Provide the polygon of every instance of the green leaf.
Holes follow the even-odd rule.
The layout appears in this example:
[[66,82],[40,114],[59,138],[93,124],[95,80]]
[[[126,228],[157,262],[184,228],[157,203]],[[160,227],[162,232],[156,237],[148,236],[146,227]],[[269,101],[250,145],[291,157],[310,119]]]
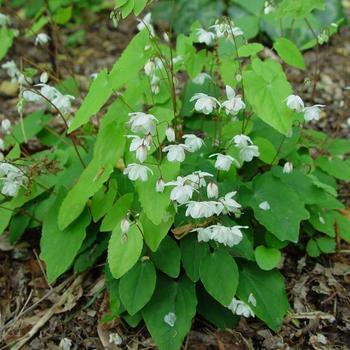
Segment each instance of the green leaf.
[[255,255],[256,261],[259,267],[263,270],[271,270],[276,267],[277,267],[281,259],[281,253],[278,249],[265,247],[261,245],[255,248]]
[[72,6],[67,6],[69,7],[62,7],[60,8],[56,11],[55,12],[53,16],[53,20],[58,24],[60,24],[62,25],[66,23],[71,19],[72,13]]
[[320,157],[315,160],[315,165],[330,175],[335,177],[341,180],[348,181],[350,181],[350,163],[335,157],[333,158],[329,158],[325,156],[321,157]]
[[177,243],[173,239],[168,236],[166,236],[162,241],[157,251],[152,253],[151,254],[151,260],[153,261],[157,268],[171,277],[175,278],[179,276],[180,270],[180,265],[181,253]]
[[286,107],[285,99],[292,93],[292,89],[285,76],[279,64],[271,60],[263,62],[257,60],[258,64],[253,65],[254,71],[248,70],[243,72],[243,80],[247,98],[257,116],[281,133],[286,135],[290,132],[293,122],[294,117],[294,112]]
[[105,281],[108,293],[109,299],[109,305],[112,312],[112,315],[115,317],[121,314],[125,309],[121,302],[119,292],[119,286],[120,280],[116,279],[113,277],[109,268],[108,264],[106,264],[104,269],[105,275]]
[[285,38],[281,37],[279,38],[278,38],[274,44],[274,48],[277,52],[280,57],[288,64],[297,68],[301,69],[305,69],[305,64],[304,59],[302,54],[296,45],[291,41]]
[[42,233],[40,244],[41,250],[41,258],[45,261],[47,270],[47,275],[49,283],[53,282],[58,277],[69,268],[77,254],[86,235],[86,228],[89,224],[91,219],[88,211],[86,210],[74,223],[64,230],[60,230],[57,223],[57,213],[65,193],[62,189],[58,194],[57,198],[49,210],[43,222]]
[[254,139],[254,144],[255,144],[259,147],[259,151],[260,153],[259,157],[263,162],[267,164],[271,164],[272,162],[276,163],[278,161],[278,157],[276,157],[277,153],[277,151],[273,144],[268,140],[266,138],[258,137]]
[[[256,219],[263,225],[281,241],[288,240],[294,242],[298,241],[300,222],[309,217],[309,212],[305,209],[304,204],[292,188],[285,184],[279,179],[273,176],[271,172],[268,172],[263,175],[255,177],[253,181],[253,194],[248,198],[249,205],[253,208]],[[264,202],[268,202],[270,209],[265,211],[258,206]],[[281,193],[283,196],[286,200],[281,200]]]
[[112,232],[112,235],[109,242],[108,251],[108,261],[111,272],[114,278],[120,278],[134,266],[138,260],[141,254],[143,246],[143,240],[142,235],[139,229],[135,223],[130,228],[127,234],[122,234],[121,230],[120,225],[115,226]]
[[147,5],[148,0],[139,0],[135,2],[134,7],[134,12],[135,16],[138,16],[143,10]]
[[224,306],[228,306],[231,302],[236,292],[238,284],[239,276],[238,268],[235,261],[228,252],[222,249],[217,249],[212,253],[204,256],[200,265],[199,275],[204,286],[210,295]]
[[256,55],[258,53],[264,49],[264,47],[262,44],[256,43],[249,43],[239,47],[238,52],[238,56],[241,57],[248,57]]
[[195,235],[190,235],[180,240],[181,256],[182,262],[187,275],[193,282],[197,282],[200,279],[199,270],[201,262],[205,256],[209,253],[209,247],[207,243],[202,242],[198,242],[198,241]]
[[2,26],[0,30],[0,61],[5,57],[10,47],[12,46],[13,42],[14,34],[13,30],[6,27],[7,26]]
[[279,6],[277,11],[276,16],[283,18],[284,17],[300,18],[302,19],[306,17],[315,9],[323,10],[325,5],[325,0],[283,0]]
[[[195,316],[197,303],[195,291],[195,285],[185,277],[181,277],[179,281],[177,282],[166,279],[158,279],[155,293],[150,301],[143,310],[143,316],[148,330],[160,350],[179,350],[186,335],[190,330],[193,317]],[[170,313],[174,313],[176,318],[173,327],[166,323],[163,318]]]
[[314,239],[310,239],[307,244],[306,249],[308,255],[312,257],[318,257],[320,254],[321,253],[317,243]]
[[349,218],[341,214],[336,212],[335,214],[336,220],[336,222],[338,226],[340,235],[345,241],[350,242],[350,222]]
[[265,322],[272,330],[276,331],[283,321],[283,318],[289,308],[283,279],[280,273],[276,270],[270,271],[266,271],[260,270],[254,263],[243,263],[240,272],[239,284],[237,294],[240,299],[247,303],[250,294],[252,293],[256,300],[256,307],[250,305],[257,316]]
[[156,283],[156,271],[154,266],[152,262],[148,260],[144,261],[140,261],[120,279],[119,288],[119,294],[122,302],[129,314],[133,315],[143,308],[151,298],[155,289]]
[[335,232],[335,212],[333,211],[325,211],[318,207],[312,207],[310,210],[311,215],[309,221],[316,230],[320,232],[324,233],[331,237],[335,237],[336,233]]
[[330,253],[334,253],[336,248],[336,243],[334,238],[326,237],[321,237],[316,239],[317,244],[321,252],[328,254]]

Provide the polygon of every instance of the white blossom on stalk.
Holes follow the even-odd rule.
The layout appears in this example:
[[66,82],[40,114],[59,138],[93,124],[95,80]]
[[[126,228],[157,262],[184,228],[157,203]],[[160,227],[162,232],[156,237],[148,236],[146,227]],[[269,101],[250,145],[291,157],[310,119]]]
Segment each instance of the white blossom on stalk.
[[209,96],[203,93],[196,93],[190,100],[191,102],[196,101],[194,107],[196,111],[202,113],[206,115],[208,115],[213,112],[213,111],[216,107],[220,105],[219,101],[215,98],[211,96]]
[[283,173],[288,174],[292,172],[293,170],[293,166],[292,162],[286,162],[284,165],[283,169]]
[[264,6],[264,14],[266,15],[270,13],[275,11],[275,7],[272,5],[270,1],[265,1]]
[[176,321],[176,317],[175,313],[171,312],[167,313],[164,317],[164,322],[170,326],[170,327],[174,327]]
[[57,89],[49,85],[40,83],[42,84],[40,84],[35,85],[41,87],[40,92],[44,97],[50,101],[52,101],[57,95],[59,93]]
[[22,92],[22,96],[25,101],[32,102],[38,102],[42,100],[42,98],[39,94],[34,92],[30,90],[25,90]]
[[227,308],[231,310],[233,314],[246,317],[247,318],[251,317],[255,317],[253,310],[247,304],[242,301],[235,298],[233,298],[231,302],[227,307]]
[[235,37],[242,35],[243,35],[243,31],[238,27],[237,28],[234,24],[234,22],[230,21],[230,23],[221,23],[217,20],[215,24],[210,27],[214,29],[216,33],[216,37],[218,38],[225,37],[223,36],[228,37],[229,35],[233,35]]
[[264,201],[259,204],[259,208],[265,211],[271,210],[270,209],[270,204],[266,201]]
[[289,95],[286,100],[287,107],[297,112],[302,112],[304,109],[304,103],[302,99],[297,95],[292,95],[294,94],[290,95]]
[[183,162],[185,159],[185,150],[189,149],[188,148],[186,145],[182,144],[176,144],[172,145],[169,145],[163,148],[162,152],[167,152],[167,158],[169,162]]
[[252,145],[253,143],[250,138],[250,137],[243,134],[239,135],[237,135],[233,137],[233,142],[234,142],[236,147],[240,148],[248,146],[249,144]]
[[152,23],[151,13],[147,13],[141,21],[141,19],[137,19],[139,23],[137,26],[137,28],[140,32],[141,31],[146,28],[150,32],[151,36],[154,36],[155,34],[154,29]]
[[15,78],[19,71],[16,64],[13,60],[5,62],[1,66],[1,68],[5,70],[6,72],[12,79]]
[[230,168],[233,162],[238,168],[240,166],[239,162],[234,158],[231,156],[218,153],[216,153],[211,155],[210,154],[209,158],[214,157],[216,156],[217,158],[214,166],[215,166],[216,169],[224,171],[229,171]]
[[260,156],[260,152],[259,151],[258,146],[254,145],[247,145],[249,146],[242,147],[239,154],[242,161],[249,162],[255,157],[259,157]]
[[10,24],[11,22],[10,18],[8,18],[10,17],[2,13],[0,13],[0,27],[6,26]]
[[149,171],[152,175],[153,174],[152,170],[148,167],[140,164],[132,163],[131,163],[124,169],[123,173],[124,175],[128,175],[128,178],[133,181],[140,180],[144,182],[148,180],[148,173]]
[[145,135],[150,134],[154,134],[155,128],[155,121],[158,121],[156,117],[150,114],[148,114],[141,112],[133,112],[128,114],[130,118],[129,122],[131,130],[134,132],[139,132],[145,134]]
[[71,101],[75,99],[75,97],[70,95],[64,95],[57,91],[57,95],[56,96],[51,102],[63,115],[65,115],[69,113],[71,109]]
[[209,182],[207,186],[207,197],[210,198],[218,198],[219,192],[218,185],[213,182]]
[[1,132],[6,134],[10,132],[11,126],[11,121],[8,119],[3,119],[1,122],[1,128],[0,126]]
[[223,214],[226,214],[231,212],[233,213],[238,211],[241,207],[241,205],[236,201],[232,198],[236,195],[237,192],[235,190],[234,192],[230,192],[225,195],[225,196],[220,198],[219,201],[220,202],[222,203],[224,207],[223,210]]
[[191,231],[192,232],[197,232],[198,234],[197,236],[198,242],[207,242],[212,239],[212,232],[210,228],[197,228]]
[[35,45],[39,45],[43,46],[47,44],[50,40],[50,37],[45,33],[40,33],[36,36],[35,41]]
[[226,85],[226,91],[227,99],[229,99],[222,103],[222,107],[226,108],[225,109],[226,114],[236,115],[240,110],[245,108],[246,106],[244,102],[242,100],[240,96],[236,96],[235,91],[230,86]]
[[304,118],[306,122],[313,121],[313,120],[318,121],[320,118],[320,112],[321,112],[320,108],[322,108],[326,106],[324,105],[317,104],[309,107],[305,107],[304,110]]
[[204,218],[208,218],[212,216],[217,214],[218,211],[216,207],[222,203],[220,203],[212,201],[203,201],[199,202],[195,201],[191,201],[187,203],[187,207],[185,215],[190,216],[195,219]]
[[166,137],[169,142],[174,142],[175,140],[175,132],[173,128],[172,127],[168,127],[165,132]]
[[150,83],[151,85],[151,89],[152,93],[156,94],[155,95],[159,94],[160,90],[159,81],[160,83],[160,78],[154,74],[151,79]]
[[42,72],[39,79],[40,83],[46,84],[48,80],[49,77],[47,72],[43,71],[45,72]]
[[152,60],[148,60],[145,65],[144,67],[144,71],[147,76],[152,76],[155,72],[156,67],[154,62]]
[[165,185],[165,180],[164,182],[163,178],[161,178],[157,180],[156,185],[156,192],[161,193],[164,191]]
[[204,141],[200,138],[193,134],[187,134],[183,135],[183,137],[185,140],[185,145],[187,146],[187,150],[190,152],[194,152],[200,149],[204,143]]
[[122,234],[127,234],[129,230],[131,225],[130,222],[127,217],[124,217],[121,221],[120,226]]
[[203,73],[199,73],[196,77],[192,79],[192,82],[198,85],[203,85],[207,79],[210,80],[212,79],[210,75],[206,73],[202,72]]
[[19,168],[11,164],[3,162],[4,163],[0,163],[0,176],[2,184],[2,188],[1,193],[6,196],[15,197],[17,194],[19,189],[27,183],[28,179]]
[[211,46],[213,43],[215,39],[215,34],[202,28],[198,28],[196,31],[197,36],[197,40],[199,43],[203,43],[207,45],[207,46]]
[[243,238],[243,235],[240,229],[243,228],[249,228],[246,226],[240,226],[226,227],[219,224],[218,225],[214,225],[210,226],[210,227],[212,231],[212,239],[226,246],[232,247],[235,245],[239,244]]
[[187,179],[183,177],[179,176],[178,176],[176,180],[177,181],[171,181],[165,184],[165,186],[175,186],[172,190],[170,194],[170,200],[175,201],[180,204],[184,204],[184,203],[188,202],[188,200],[192,198],[193,193],[194,189],[190,184],[189,186]]
[[205,187],[206,186],[206,182],[205,178],[207,177],[211,177],[215,176],[211,174],[206,172],[200,171],[196,171],[186,176],[185,177],[193,188],[197,189],[201,187]]
[[133,152],[143,145],[145,145],[149,150],[150,148],[150,142],[149,138],[146,137],[142,138],[136,135],[126,135],[127,138],[131,138],[132,140],[130,144],[129,151]]

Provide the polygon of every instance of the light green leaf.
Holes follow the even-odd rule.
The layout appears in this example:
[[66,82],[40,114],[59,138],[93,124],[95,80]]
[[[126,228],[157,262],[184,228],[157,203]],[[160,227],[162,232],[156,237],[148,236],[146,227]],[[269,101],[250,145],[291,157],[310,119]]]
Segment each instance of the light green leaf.
[[0,30],[0,61],[5,57],[9,49],[12,45],[14,36],[13,31],[13,30],[6,27],[7,26],[2,26]]
[[137,0],[134,5],[134,14],[137,16],[141,13],[146,6],[148,1],[149,0]]
[[119,224],[113,229],[108,248],[108,261],[111,272],[114,278],[120,278],[134,266],[138,260],[142,251],[143,245],[143,240],[142,235],[139,229],[135,223],[130,228],[127,234],[122,234],[121,229]]
[[268,139],[260,137],[256,137],[258,138],[254,138],[254,144],[256,144],[259,148],[260,155],[259,157],[264,163],[269,164],[273,162],[275,163],[278,162],[277,151],[273,144],[268,140]]
[[119,288],[119,294],[122,302],[126,309],[130,315],[134,315],[140,310],[144,307],[151,298],[155,289],[156,283],[156,271],[154,266],[152,262],[148,260],[144,261],[140,261],[120,279]]
[[238,284],[239,276],[238,268],[235,261],[228,252],[222,249],[216,249],[213,253],[206,255],[202,260],[199,271],[200,278],[204,286],[210,295],[224,306],[228,306],[231,302],[236,292]]
[[281,259],[281,252],[277,249],[273,248],[269,248],[262,245],[259,246],[255,248],[255,255],[256,261],[259,267],[263,270],[271,270],[276,267],[277,267]]
[[301,69],[305,69],[305,64],[304,59],[302,54],[296,45],[291,41],[285,38],[279,37],[274,44],[274,48],[277,52],[280,57],[288,64],[297,68]]
[[285,287],[283,279],[280,273],[276,270],[270,271],[266,271],[260,270],[254,263],[244,263],[240,269],[240,276],[237,294],[240,299],[247,303],[250,294],[252,294],[256,300],[256,307],[249,304],[257,316],[265,322],[272,330],[276,331],[281,325],[283,321],[283,318],[289,308],[287,297],[285,291]]
[[241,57],[249,57],[255,55],[264,49],[264,47],[262,44],[256,43],[249,43],[239,47],[238,52],[238,56]]
[[324,156],[317,158],[315,161],[315,165],[330,175],[335,177],[341,180],[348,181],[350,181],[350,163],[336,157],[332,158],[329,158],[325,156]]
[[[195,316],[197,303],[195,291],[195,285],[185,277],[181,277],[177,282],[166,279],[158,279],[155,293],[150,301],[143,310],[143,316],[148,330],[160,350],[179,350],[186,335],[190,330],[193,317]],[[176,318],[173,326],[171,326],[164,321],[164,317],[170,313],[174,313]]]

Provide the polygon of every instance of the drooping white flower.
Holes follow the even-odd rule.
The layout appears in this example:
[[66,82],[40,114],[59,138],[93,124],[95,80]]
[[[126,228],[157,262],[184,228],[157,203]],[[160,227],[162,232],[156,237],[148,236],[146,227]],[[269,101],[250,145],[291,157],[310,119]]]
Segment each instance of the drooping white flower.
[[150,33],[151,36],[154,36],[155,34],[154,29],[152,23],[151,13],[147,13],[141,21],[141,19],[137,19],[139,23],[137,26],[137,28],[140,32],[141,31],[146,28]]
[[304,109],[304,103],[302,99],[297,95],[292,95],[294,94],[290,95],[289,95],[286,100],[287,107],[297,112],[302,112]]
[[198,242],[207,242],[212,239],[212,232],[210,228],[197,228],[191,231],[192,232],[197,232],[198,234],[197,236]]
[[275,11],[275,7],[272,5],[270,1],[265,1],[264,6],[264,14],[266,15]]
[[217,158],[214,166],[215,166],[216,169],[224,171],[229,171],[230,168],[233,162],[238,167],[240,166],[239,162],[234,158],[231,156],[218,153],[216,153],[211,155],[210,154],[209,158],[214,157],[216,156]]
[[165,185],[165,180],[164,182],[163,178],[161,178],[157,180],[156,185],[156,192],[161,193],[164,191]]
[[42,72],[39,79],[40,83],[46,84],[48,80],[49,77],[47,72],[43,71],[45,72]]
[[193,188],[197,189],[201,187],[205,187],[206,185],[206,177],[213,177],[214,175],[207,172],[200,171],[196,171],[186,176],[185,177],[185,178]]
[[58,92],[54,99],[50,102],[64,115],[65,115],[69,113],[71,109],[71,101],[75,99],[75,97],[70,95],[64,95]]
[[151,84],[151,89],[152,93],[156,94],[155,95],[159,94],[160,90],[160,84],[159,86],[160,78],[156,75],[155,74],[151,77],[150,86]]
[[1,68],[5,70],[8,75],[12,78],[13,78],[17,75],[19,71],[16,64],[13,60],[9,61],[8,61],[1,65]]
[[155,130],[155,121],[158,121],[157,118],[150,114],[148,114],[141,112],[133,112],[128,114],[130,118],[129,122],[131,130],[134,132],[138,132],[142,133],[146,135],[149,134],[153,134]]
[[167,158],[169,162],[183,162],[185,159],[185,150],[187,150],[188,149],[186,145],[182,144],[176,144],[172,145],[169,145],[163,148],[162,152],[167,152]]
[[255,317],[253,310],[246,304],[242,301],[235,298],[233,298],[230,304],[226,307],[231,310],[233,314],[246,317],[247,318],[251,317]]
[[236,96],[235,91],[230,86],[226,85],[226,90],[227,100],[221,104],[223,108],[224,106],[226,114],[236,115],[240,110],[245,108],[246,106],[244,102],[242,100],[240,96]]
[[196,101],[194,107],[196,111],[202,113],[206,115],[208,115],[213,112],[213,111],[216,107],[220,105],[219,101],[215,98],[211,96],[209,96],[203,93],[196,93],[190,100],[191,102]]
[[6,134],[10,132],[11,126],[11,121],[8,119],[3,119],[1,122],[1,128],[0,126],[1,132],[2,132]]
[[175,140],[175,132],[173,128],[172,127],[168,127],[165,132],[167,140],[170,142],[174,142]]
[[193,134],[187,134],[183,135],[183,137],[185,140],[185,145],[187,146],[187,150],[190,152],[194,152],[200,149],[204,143],[204,141],[200,138]]
[[174,327],[176,321],[176,317],[175,313],[171,312],[167,313],[164,317],[164,322],[170,326],[170,327]]
[[124,169],[123,173],[124,175],[128,175],[128,178],[133,181],[140,180],[144,182],[148,180],[148,173],[149,171],[152,175],[153,174],[152,170],[148,167],[140,164],[132,163],[131,163]]
[[203,85],[207,79],[210,80],[212,79],[210,75],[206,73],[202,72],[203,73],[199,73],[196,77],[192,79],[192,82],[198,85]]
[[56,96],[60,94],[58,90],[55,88],[49,85],[45,84],[38,84],[36,85],[41,87],[40,92],[42,95],[50,101],[54,100],[56,97]]
[[242,134],[241,135],[237,135],[232,138],[234,139],[232,139],[235,144],[236,147],[238,148],[242,148],[248,146],[249,144],[252,145],[253,143],[249,136]]
[[313,120],[318,121],[320,118],[321,107],[322,108],[326,106],[324,105],[317,104],[309,107],[305,107],[304,110],[304,118],[306,122],[313,121]]
[[247,145],[249,146],[242,147],[239,154],[242,161],[249,162],[255,157],[259,157],[260,155],[260,154],[258,146],[254,145]]
[[28,179],[21,170],[17,167],[11,164],[2,162],[4,163],[0,163],[0,176],[2,184],[2,188],[1,193],[6,196],[16,197],[19,189],[27,183]]
[[163,34],[163,38],[165,42],[169,43],[170,41],[170,39],[168,33],[164,32]]
[[239,244],[243,238],[243,235],[240,229],[243,228],[247,228],[247,226],[240,226],[226,227],[219,224],[218,225],[214,225],[210,226],[210,227],[212,231],[212,239],[226,246],[232,247],[235,245]]
[[37,35],[35,39],[35,45],[39,45],[43,46],[47,44],[50,40],[50,37],[45,33],[41,33],[37,34]]
[[283,169],[283,173],[288,174],[292,172],[293,170],[293,163],[291,162],[286,162],[284,165]]
[[194,189],[189,183],[188,185],[188,181],[185,177],[178,176],[176,180],[177,181],[171,181],[165,184],[165,186],[175,186],[172,190],[170,194],[170,199],[179,203],[179,204],[183,204],[187,202],[188,202],[188,200],[192,198],[193,193]]
[[217,205],[221,203],[210,201],[203,201],[199,202],[195,201],[190,201],[187,203],[187,207],[185,215],[190,216],[195,219],[204,218],[208,218],[214,215],[216,215],[217,211]]
[[234,192],[230,192],[225,195],[225,196],[220,198],[219,201],[220,202],[222,203],[224,207],[223,210],[223,214],[226,214],[231,212],[233,213],[238,211],[241,207],[241,205],[236,201],[232,198],[236,195],[237,192],[235,190]]
[[259,208],[265,211],[271,210],[270,209],[270,205],[268,201],[264,201],[259,204]]
[[144,67],[144,71],[147,76],[152,76],[155,72],[156,67],[154,62],[152,60],[148,60],[145,65]]
[[132,140],[129,149],[132,152],[136,151],[135,152],[136,159],[142,163],[147,159],[148,150],[150,149],[150,141],[148,137],[140,138],[139,136],[135,135],[127,135],[128,138],[132,138]]
[[243,31],[238,27],[234,26],[234,22],[230,21],[230,23],[226,23],[224,22],[220,23],[218,19],[214,25],[210,27],[214,29],[216,33],[216,37],[218,38],[232,36],[236,37],[242,35],[243,35]]
[[199,43],[203,43],[207,45],[207,46],[211,46],[213,43],[215,39],[215,34],[202,28],[198,28],[196,31],[197,36],[197,40]]
[[6,26],[10,24],[11,22],[10,18],[8,18],[10,17],[2,13],[0,13],[0,27]]
[[22,92],[22,96],[25,101],[32,102],[38,102],[42,100],[42,97],[38,94],[30,90],[25,90]]
[[121,221],[120,226],[122,234],[127,234],[129,230],[131,225],[130,222],[127,217],[124,217]]
[[219,190],[217,184],[213,182],[209,182],[207,186],[207,197],[210,198],[218,198],[219,192]]
[[251,303],[255,308],[257,303],[256,299],[252,293],[250,293],[248,297],[248,303]]

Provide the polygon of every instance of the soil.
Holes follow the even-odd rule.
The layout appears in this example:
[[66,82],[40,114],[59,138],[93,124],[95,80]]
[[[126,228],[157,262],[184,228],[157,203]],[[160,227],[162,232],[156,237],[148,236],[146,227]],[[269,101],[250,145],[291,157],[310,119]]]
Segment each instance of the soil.
[[[55,285],[49,285],[39,257],[39,232],[27,232],[19,243],[14,246],[9,245],[5,235],[0,236],[0,349],[10,349],[13,343],[25,336],[45,315],[49,315],[47,322],[21,349],[68,349],[71,342],[71,349],[152,349],[156,347],[143,325],[133,329],[120,320],[107,323],[101,321],[108,313],[108,296],[103,288],[102,265],[81,276],[74,276],[70,273],[65,274]],[[350,252],[348,243],[339,242],[337,253],[312,260],[293,248],[286,251],[280,268],[285,278],[291,309],[278,333],[271,332],[263,323],[256,319],[242,319],[236,329],[218,331],[200,317],[196,318],[184,345],[184,349],[243,349],[350,349]],[[288,75],[295,87],[295,92],[310,104],[316,103],[328,105],[322,118],[314,127],[337,137],[350,137],[350,127],[347,122],[350,115],[350,91],[346,88],[350,87],[350,30],[344,28],[327,44],[306,54],[307,67],[306,72],[288,69]],[[89,75],[105,67],[110,68],[122,50],[134,34],[135,20],[128,20],[115,29],[108,19],[108,13],[103,13],[89,19],[89,25],[84,25],[86,33],[86,43],[72,49],[63,48],[69,31],[59,32],[57,62],[61,77],[73,73],[80,84],[86,91]],[[20,56],[27,67],[32,61],[42,67],[54,61],[50,53],[33,45],[33,40],[19,38],[10,52],[10,56],[18,62]],[[17,119],[17,92],[4,83],[5,75],[0,71],[0,77],[4,78],[0,86],[0,118]],[[314,80],[315,64],[320,67],[320,80],[313,96],[313,85],[307,82]],[[342,184],[340,197],[346,202],[350,198],[348,186]],[[109,341],[120,336],[123,343],[118,347]],[[18,20],[17,27],[26,27],[27,23]]]

